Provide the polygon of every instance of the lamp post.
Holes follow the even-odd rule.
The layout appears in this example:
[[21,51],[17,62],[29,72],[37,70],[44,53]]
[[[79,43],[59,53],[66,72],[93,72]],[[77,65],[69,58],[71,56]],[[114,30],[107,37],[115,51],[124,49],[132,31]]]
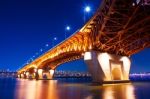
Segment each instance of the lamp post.
[[86,6],[84,9],[84,24],[86,21],[86,12],[87,14],[91,11],[91,7],[90,6]]
[[48,44],[44,45],[47,47],[50,45]]
[[70,26],[67,26],[65,30],[66,30],[65,33],[65,38],[66,40],[67,31],[70,31]]

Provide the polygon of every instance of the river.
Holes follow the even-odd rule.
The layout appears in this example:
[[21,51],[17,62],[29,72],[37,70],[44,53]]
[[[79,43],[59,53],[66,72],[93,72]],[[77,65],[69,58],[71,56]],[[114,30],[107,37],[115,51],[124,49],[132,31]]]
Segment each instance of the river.
[[150,83],[148,82],[136,82],[132,83],[114,84],[100,85],[94,86],[96,85],[93,86],[90,81],[86,80],[72,79],[66,80],[68,81],[62,80],[30,80],[24,79],[6,78],[0,78],[0,99],[150,99]]

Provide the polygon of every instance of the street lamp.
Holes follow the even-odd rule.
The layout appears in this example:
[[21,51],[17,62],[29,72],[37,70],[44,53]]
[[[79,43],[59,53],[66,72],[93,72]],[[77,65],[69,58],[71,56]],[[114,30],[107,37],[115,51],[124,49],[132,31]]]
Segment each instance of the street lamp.
[[57,39],[57,37],[54,37],[52,41],[52,47],[54,47],[54,41],[58,40]]
[[50,45],[48,44],[44,45],[47,47]]
[[68,30],[69,32],[71,28],[69,27],[71,26],[66,26],[66,28],[65,35],[65,40],[66,38],[66,34],[68,33],[66,33]]
[[54,40],[57,40],[57,37],[54,37]]
[[69,31],[70,30],[70,26],[67,26],[66,29],[67,30]]
[[91,7],[90,6],[86,6],[84,9],[84,24],[86,20],[86,12],[87,14],[91,11]]
[[44,51],[42,50],[44,49],[40,49],[40,52]]
[[31,63],[33,60],[33,58],[31,58]]
[[85,12],[89,13],[91,10],[90,6],[86,6],[84,10],[85,10]]

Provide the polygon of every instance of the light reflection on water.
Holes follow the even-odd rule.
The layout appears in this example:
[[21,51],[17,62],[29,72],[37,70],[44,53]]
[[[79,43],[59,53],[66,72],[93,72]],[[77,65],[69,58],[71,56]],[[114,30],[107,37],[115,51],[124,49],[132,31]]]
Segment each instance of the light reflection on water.
[[[37,80],[39,81],[34,80],[30,80],[18,79],[12,82],[8,81],[10,80],[5,81],[5,85],[12,83],[14,83],[6,87],[4,87],[1,85],[3,84],[0,78],[0,99],[149,99],[150,85],[149,83],[136,83],[130,84],[132,83],[120,84],[115,84],[99,86],[93,86],[89,84],[91,83],[62,83],[56,80]],[[4,92],[1,88],[5,88],[8,90]],[[7,96],[1,93],[10,94]],[[10,93],[10,92],[14,92],[15,93]]]
[[58,99],[57,94],[57,81],[55,80],[48,80],[50,81],[46,80],[48,81],[40,80],[39,81],[33,80],[24,80],[20,79],[18,83],[19,86],[16,87],[15,98],[16,99]]
[[103,88],[103,92],[104,92],[102,97],[104,98],[102,99],[135,99],[134,92],[134,88],[132,84],[125,84],[123,85],[116,85],[106,86]]
[[21,86],[18,86],[16,92],[16,98],[19,99],[91,99],[95,98],[102,99],[100,98],[107,99],[135,99],[134,92],[134,87],[131,85],[133,84],[120,85],[116,85],[98,86],[92,86],[85,84],[74,84],[64,83],[62,84],[57,82],[57,80],[41,81],[43,80],[38,81],[32,80],[33,81],[27,80],[20,80],[19,82]]

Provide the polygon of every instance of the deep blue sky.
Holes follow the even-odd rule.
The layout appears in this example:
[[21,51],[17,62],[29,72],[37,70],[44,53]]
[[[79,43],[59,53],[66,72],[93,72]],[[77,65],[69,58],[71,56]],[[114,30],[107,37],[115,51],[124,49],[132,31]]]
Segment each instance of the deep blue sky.
[[[71,26],[71,31],[67,32],[67,36],[71,35],[74,32],[78,29],[81,28],[84,22],[83,18],[84,16],[83,10],[86,5],[90,5],[92,9],[92,12],[85,16],[87,21],[89,19],[99,6],[100,2],[100,0],[49,0],[0,0],[0,68],[15,70],[22,66],[23,64],[27,62],[27,60],[33,57],[37,52],[39,53],[41,48],[45,50],[42,53],[46,51],[52,47],[52,40],[55,36],[59,39],[53,43],[56,44],[60,42],[64,39],[65,29],[66,26],[69,25]],[[147,49],[130,58],[132,58],[132,72],[137,72],[150,71],[150,59],[148,58],[150,55],[150,49]],[[85,63],[81,60],[79,61],[72,62],[65,64],[64,64],[58,67],[59,70],[78,70],[82,71],[87,70]],[[46,48],[44,44],[49,44],[50,46]],[[38,55],[35,56],[38,57]]]

